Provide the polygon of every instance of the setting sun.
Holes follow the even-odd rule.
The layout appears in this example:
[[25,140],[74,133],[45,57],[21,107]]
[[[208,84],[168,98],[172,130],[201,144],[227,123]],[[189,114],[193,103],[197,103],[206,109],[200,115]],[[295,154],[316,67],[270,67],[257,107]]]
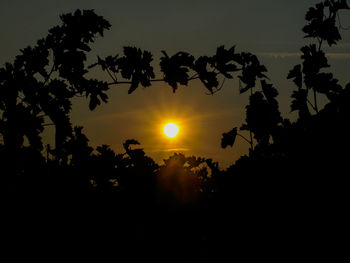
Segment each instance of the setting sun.
[[165,135],[168,137],[172,138],[176,136],[178,134],[179,128],[176,124],[172,123],[169,123],[165,125],[163,130]]

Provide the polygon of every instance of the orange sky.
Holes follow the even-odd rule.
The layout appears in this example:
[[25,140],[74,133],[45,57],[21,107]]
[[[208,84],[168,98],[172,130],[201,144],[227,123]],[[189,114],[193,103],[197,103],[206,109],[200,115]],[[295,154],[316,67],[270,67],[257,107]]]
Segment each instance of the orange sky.
[[[300,47],[310,40],[304,40],[301,30],[307,8],[318,1],[291,1],[257,0],[179,1],[157,0],[102,1],[74,0],[51,1],[37,0],[31,1],[13,0],[1,2],[0,19],[0,33],[2,37],[0,45],[0,63],[11,62],[20,49],[33,44],[38,39],[45,36],[49,28],[59,23],[59,14],[73,11],[77,8],[84,9],[94,9],[98,14],[103,16],[112,24],[112,28],[104,37],[96,42],[89,60],[93,61],[97,55],[103,56],[121,53],[123,46],[132,45],[152,52],[155,60],[153,65],[158,77],[162,77],[157,66],[162,49],[170,55],[177,51],[186,51],[196,56],[214,54],[218,45],[229,47],[236,44],[238,52],[243,51],[255,53],[268,70],[268,75],[280,94],[279,99],[284,118],[293,118],[295,115],[289,113],[290,96],[294,88],[293,83],[285,79],[289,70],[300,61],[298,57]],[[193,81],[186,87],[181,87],[174,95],[171,88],[164,84],[158,83],[146,89],[140,88],[130,95],[127,94],[128,87],[124,85],[114,87],[108,92],[109,102],[90,112],[84,99],[76,100],[73,105],[72,118],[74,125],[82,125],[93,146],[108,144],[117,152],[122,152],[122,143],[127,139],[137,139],[147,154],[159,162],[171,154],[174,149],[189,154],[211,158],[220,162],[221,167],[226,167],[243,154],[247,153],[248,146],[246,142],[238,138],[234,149],[220,149],[221,134],[241,125],[244,120],[245,105],[248,101],[248,95],[239,95],[237,80],[226,82],[224,88],[213,96],[206,95],[206,91],[199,81]],[[342,31],[343,41],[336,47],[328,50],[333,71],[343,84],[349,81],[350,55],[350,33]],[[180,135],[174,140],[166,139],[162,133],[162,126],[169,120],[178,122],[181,127]],[[107,75],[92,71],[92,76],[105,80],[109,80]],[[350,25],[350,18],[348,14],[341,20],[345,26]],[[52,139],[53,131],[49,128],[46,134]]]

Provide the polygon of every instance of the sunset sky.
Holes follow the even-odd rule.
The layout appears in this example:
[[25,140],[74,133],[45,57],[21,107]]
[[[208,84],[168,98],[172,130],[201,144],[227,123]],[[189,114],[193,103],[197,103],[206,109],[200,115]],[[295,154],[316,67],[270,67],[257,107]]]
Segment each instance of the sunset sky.
[[[301,29],[305,23],[304,17],[308,7],[320,1],[306,0],[209,0],[130,0],[126,1],[110,0],[59,0],[0,0],[0,64],[13,61],[21,48],[35,44],[36,40],[46,36],[49,29],[60,23],[59,15],[79,9],[94,9],[96,13],[103,16],[112,26],[105,36],[97,40],[89,57],[89,61],[94,61],[97,55],[102,56],[121,54],[123,46],[135,46],[151,52],[154,56],[154,66],[157,77],[161,78],[158,64],[162,49],[171,55],[178,51],[186,51],[197,57],[201,55],[213,55],[220,44],[229,47],[236,45],[237,52],[244,51],[255,53],[268,70],[268,75],[280,94],[278,97],[283,117],[292,119],[296,116],[290,113],[290,96],[294,88],[293,83],[286,79],[289,70],[300,61],[299,52],[301,46],[312,41],[304,38]],[[110,101],[90,113],[86,99],[79,99],[74,102],[72,114],[73,125],[83,125],[92,146],[108,144],[117,152],[122,152],[122,143],[127,139],[137,139],[147,154],[159,162],[175,151],[213,159],[219,162],[221,168],[225,168],[248,150],[248,144],[239,138],[234,148],[221,149],[220,142],[222,133],[242,124],[245,117],[245,106],[248,102],[248,94],[239,95],[238,80],[226,81],[224,88],[213,96],[208,95],[206,90],[199,81],[193,81],[186,87],[182,87],[174,94],[169,86],[160,82],[146,89],[139,88],[132,95],[127,95],[128,85],[113,86],[108,93]],[[342,84],[349,82],[350,56],[350,31],[340,31],[344,39],[337,46],[327,50],[332,71]],[[166,122],[176,122],[180,129],[178,135],[173,139],[167,138],[162,131]],[[350,26],[350,14],[344,14],[341,19],[343,26]],[[96,71],[91,74],[102,80],[110,80],[107,75]],[[53,131],[47,130],[48,138],[52,137]]]

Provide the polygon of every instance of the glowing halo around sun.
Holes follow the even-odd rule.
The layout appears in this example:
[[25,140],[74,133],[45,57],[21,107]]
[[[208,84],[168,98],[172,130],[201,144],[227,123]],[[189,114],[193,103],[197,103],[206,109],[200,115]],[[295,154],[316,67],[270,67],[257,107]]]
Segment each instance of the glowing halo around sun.
[[177,136],[175,135],[177,135],[179,131],[179,127],[174,123],[167,123],[164,127],[163,131],[166,136],[170,138],[173,138]]

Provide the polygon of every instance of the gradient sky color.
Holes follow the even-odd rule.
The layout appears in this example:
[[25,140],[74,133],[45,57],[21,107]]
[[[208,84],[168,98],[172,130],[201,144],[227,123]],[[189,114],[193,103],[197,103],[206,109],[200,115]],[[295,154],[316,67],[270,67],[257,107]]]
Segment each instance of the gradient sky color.
[[[179,0],[175,1],[161,0],[133,0],[123,1],[101,0],[97,1],[85,0],[62,0],[58,1],[46,0],[0,0],[0,64],[13,61],[20,49],[33,44],[40,38],[46,36],[48,29],[60,23],[59,15],[79,9],[92,9],[111,23],[112,27],[103,38],[98,39],[94,45],[89,60],[93,62],[97,55],[103,56],[121,53],[123,46],[135,46],[152,52],[155,60],[153,65],[159,78],[160,76],[158,64],[162,49],[171,55],[178,51],[186,51],[196,56],[214,54],[219,45],[231,46],[237,44],[237,51],[246,51],[256,54],[269,71],[268,75],[280,94],[279,99],[283,117],[292,119],[296,116],[290,113],[290,96],[294,88],[293,83],[286,79],[289,70],[300,61],[299,52],[301,46],[313,40],[303,39],[302,27],[305,23],[304,17],[308,8],[319,1],[307,0],[220,0],[215,1],[201,0]],[[90,113],[86,100],[76,100],[73,105],[72,118],[74,125],[82,125],[93,146],[104,144],[108,144],[117,152],[122,152],[122,143],[127,139],[137,139],[147,154],[159,162],[175,151],[211,158],[219,162],[222,168],[226,167],[243,154],[247,154],[248,146],[246,142],[238,138],[237,143],[233,149],[220,149],[221,134],[236,126],[240,126],[244,120],[245,106],[248,102],[248,95],[239,95],[237,79],[226,82],[222,90],[213,96],[207,95],[204,87],[197,81],[193,81],[186,87],[181,87],[174,95],[170,87],[159,83],[146,89],[140,88],[130,95],[127,94],[128,86],[115,86],[108,93],[110,101]],[[342,84],[349,82],[350,56],[350,31],[341,31],[343,39],[336,47],[327,50],[333,72]],[[180,125],[181,131],[175,140],[167,140],[161,130],[166,122],[175,122]],[[350,26],[350,14],[344,14],[341,21],[344,26]],[[95,72],[91,74],[101,79],[109,80],[105,74]],[[53,130],[47,130],[48,141],[52,138]]]

